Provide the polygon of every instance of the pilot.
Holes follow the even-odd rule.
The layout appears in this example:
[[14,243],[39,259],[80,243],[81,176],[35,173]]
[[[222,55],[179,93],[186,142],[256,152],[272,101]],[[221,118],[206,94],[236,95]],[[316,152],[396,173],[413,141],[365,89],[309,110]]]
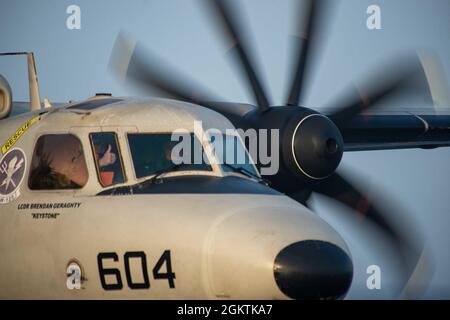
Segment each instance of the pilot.
[[165,145],[164,152],[164,157],[166,161],[172,163],[172,154],[173,144],[169,143]]
[[173,166],[174,164],[173,165],[171,154],[172,150],[172,146],[171,144],[167,142],[158,147],[160,148],[160,149],[153,153],[147,160],[149,167],[152,168],[152,171],[162,170]]
[[191,163],[183,161],[183,156],[184,150],[180,150],[179,154],[177,154],[173,155],[173,148],[176,146],[177,142],[168,142],[164,147],[164,154],[163,165],[165,166],[169,166],[171,167],[175,165],[179,165],[178,170],[184,169],[185,170],[190,168],[191,167]]
[[116,162],[117,156],[112,150],[111,144],[109,144],[107,148],[104,144],[100,144],[95,146],[95,152],[96,150],[101,183],[104,187],[110,186],[114,183],[114,179],[117,168],[113,166]]

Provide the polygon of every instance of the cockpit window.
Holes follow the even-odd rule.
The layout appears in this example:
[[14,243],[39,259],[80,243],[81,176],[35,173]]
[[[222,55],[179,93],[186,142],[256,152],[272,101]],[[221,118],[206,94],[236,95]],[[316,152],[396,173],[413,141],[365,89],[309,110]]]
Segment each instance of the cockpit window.
[[214,141],[211,142],[214,148],[216,157],[218,158],[218,160],[222,165],[222,170],[226,172],[235,172],[240,169],[242,169],[255,176],[259,176],[259,174],[255,168],[254,163],[246,149],[241,141],[237,135],[223,134],[222,137],[222,141],[218,142]]
[[29,188],[33,190],[49,190],[72,189],[80,189],[87,183],[88,173],[81,142],[74,135],[68,134],[54,134],[50,135],[44,135],[39,138],[36,144],[32,160],[29,179]]
[[[204,161],[203,150],[201,144],[194,134],[182,134],[178,135],[179,141],[172,141],[172,134],[168,133],[162,133],[154,134],[150,133],[148,134],[128,134],[128,138],[135,172],[137,178],[147,177],[162,171],[212,171],[211,166]],[[195,156],[195,151],[200,148],[200,156]]]
[[96,164],[97,172],[100,182],[103,187],[107,187],[125,182],[124,172],[116,135],[114,132],[101,132],[97,133],[91,133],[90,138]]
[[121,99],[113,98],[107,98],[105,99],[92,100],[85,102],[79,103],[71,106],[66,109],[70,110],[74,109],[79,110],[85,110],[87,111],[95,109],[103,106],[121,101],[123,101]]

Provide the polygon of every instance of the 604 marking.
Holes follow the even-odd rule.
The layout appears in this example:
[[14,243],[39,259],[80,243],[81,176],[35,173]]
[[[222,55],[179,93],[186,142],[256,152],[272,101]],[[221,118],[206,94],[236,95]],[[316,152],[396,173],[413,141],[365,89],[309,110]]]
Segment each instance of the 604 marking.
[[[145,252],[141,251],[134,251],[124,253],[124,261],[125,273],[128,287],[131,289],[150,289],[150,283],[147,266],[147,258]],[[112,260],[115,262],[119,262],[119,258],[117,252],[103,252],[98,254],[97,259],[101,284],[104,290],[119,290],[123,289],[123,284],[120,270],[116,268],[105,268],[103,264],[104,260]],[[175,274],[172,270],[171,255],[170,250],[165,250],[155,265],[152,271],[154,280],[167,279],[169,286],[171,289],[175,288]],[[132,273],[130,267],[130,259],[140,259],[141,272],[143,280],[142,282],[135,282],[132,277]],[[113,283],[107,283],[106,278],[108,276],[112,276],[116,279]],[[161,270],[164,265],[166,266],[166,272],[162,272]]]

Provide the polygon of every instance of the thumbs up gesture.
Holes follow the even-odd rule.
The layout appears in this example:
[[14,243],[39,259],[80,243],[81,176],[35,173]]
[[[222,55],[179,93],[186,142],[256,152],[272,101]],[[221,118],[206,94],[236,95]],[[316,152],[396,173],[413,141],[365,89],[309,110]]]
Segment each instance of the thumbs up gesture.
[[116,160],[116,155],[113,151],[112,153],[112,146],[108,144],[108,148],[103,157],[99,159],[99,166],[102,167],[114,164]]

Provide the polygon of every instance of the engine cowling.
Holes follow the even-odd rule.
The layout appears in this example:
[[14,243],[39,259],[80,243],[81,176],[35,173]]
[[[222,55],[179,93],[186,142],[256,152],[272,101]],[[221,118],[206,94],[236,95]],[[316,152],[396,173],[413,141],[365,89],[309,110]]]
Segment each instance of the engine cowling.
[[298,107],[274,107],[264,113],[252,112],[244,120],[248,120],[247,127],[251,128],[274,129],[280,129],[280,166],[277,175],[264,177],[278,190],[288,193],[299,190],[302,186],[309,186],[318,183],[332,175],[340,164],[343,155],[344,145],[342,136],[336,125],[326,116],[308,108]]
[[0,76],[0,119],[4,119],[4,118],[8,117],[12,109],[12,92],[9,84],[7,80],[1,75]]
[[290,163],[291,170],[309,180],[321,180],[330,176],[337,168],[342,158],[344,145],[342,136],[339,130],[333,122],[327,117],[321,114],[311,114],[298,121],[293,132],[290,140],[286,139],[284,143],[289,144],[289,156],[285,158],[294,163]]

